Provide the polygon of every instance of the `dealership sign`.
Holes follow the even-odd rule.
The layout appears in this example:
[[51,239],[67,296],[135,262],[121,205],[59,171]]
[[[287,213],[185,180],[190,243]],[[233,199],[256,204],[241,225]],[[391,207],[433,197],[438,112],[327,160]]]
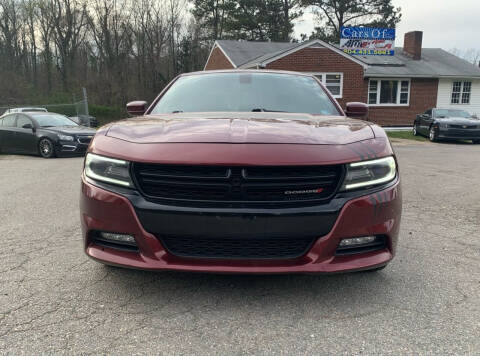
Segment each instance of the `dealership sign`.
[[394,55],[395,29],[374,28],[354,27],[341,27],[341,31],[340,48],[346,53],[354,55]]

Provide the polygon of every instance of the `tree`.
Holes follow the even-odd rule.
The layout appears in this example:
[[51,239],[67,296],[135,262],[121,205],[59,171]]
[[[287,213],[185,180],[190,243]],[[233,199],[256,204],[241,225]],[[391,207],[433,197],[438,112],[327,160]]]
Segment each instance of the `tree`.
[[213,40],[226,38],[265,41],[269,40],[274,41],[287,41],[291,40],[291,34],[293,30],[293,21],[299,17],[302,13],[300,7],[300,0],[193,0],[194,7],[192,12],[198,22],[207,28],[207,36]]
[[53,38],[59,53],[59,65],[58,65],[62,80],[63,89],[66,90],[70,89],[69,77],[74,68],[75,61],[78,49],[85,39],[85,28],[87,24],[87,16],[86,3],[76,0],[53,0],[52,6],[49,6],[50,11],[48,15],[52,18],[53,29]]
[[325,40],[329,42],[338,42],[340,38],[340,28],[344,26],[386,27],[389,28],[394,28],[396,24],[400,22],[401,16],[401,7],[394,8],[391,0],[301,0],[302,7],[312,7],[316,13],[320,22],[320,26],[315,28],[315,32],[310,36]]
[[237,2],[229,18],[230,20],[227,24],[230,33],[236,38],[240,38],[248,40],[257,40],[264,41],[268,40],[275,41],[289,41],[291,33],[293,29],[293,21],[301,15],[301,11],[298,8],[299,0],[241,0]]
[[470,48],[471,49],[462,50],[457,48],[453,48],[449,51],[453,54],[461,58],[466,60],[475,65],[480,66],[480,49]]
[[73,94],[78,93],[81,87],[87,87],[90,102],[103,105],[123,107],[126,101],[138,98],[153,99],[173,77],[182,72],[200,70],[204,67],[211,45],[206,28],[191,16],[187,16],[186,0],[0,0],[0,76],[3,80],[0,90],[0,106],[15,104],[28,105],[70,101]]
[[193,6],[192,13],[197,21],[206,28],[206,38],[213,40],[222,39],[224,32],[224,28],[227,16],[226,15],[232,11],[234,7],[234,2],[230,0],[193,0],[192,2]]

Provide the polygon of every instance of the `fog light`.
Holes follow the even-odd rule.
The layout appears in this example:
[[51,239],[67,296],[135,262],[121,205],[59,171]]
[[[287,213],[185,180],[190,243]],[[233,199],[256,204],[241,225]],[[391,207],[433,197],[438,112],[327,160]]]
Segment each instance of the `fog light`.
[[135,246],[136,246],[136,242],[133,236],[132,235],[115,233],[107,232],[100,232],[99,240],[100,239],[109,242],[120,244]]
[[373,242],[376,240],[376,236],[366,236],[364,237],[360,237],[352,238],[342,239],[339,245],[340,247],[353,246],[368,244]]

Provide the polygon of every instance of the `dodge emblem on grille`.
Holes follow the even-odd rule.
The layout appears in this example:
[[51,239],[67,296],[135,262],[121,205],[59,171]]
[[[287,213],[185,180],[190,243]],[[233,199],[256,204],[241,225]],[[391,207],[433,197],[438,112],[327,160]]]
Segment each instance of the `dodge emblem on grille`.
[[301,190],[288,190],[283,193],[287,195],[302,194],[313,194],[320,193],[325,189],[321,188],[315,188],[317,189]]

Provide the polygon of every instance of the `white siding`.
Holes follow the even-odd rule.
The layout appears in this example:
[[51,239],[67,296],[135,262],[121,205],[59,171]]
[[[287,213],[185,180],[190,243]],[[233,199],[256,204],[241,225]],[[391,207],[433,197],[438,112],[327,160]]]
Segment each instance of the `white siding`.
[[[476,114],[480,117],[480,79],[457,78],[459,79],[439,79],[438,91],[437,100],[437,107],[442,108],[451,108],[462,109],[472,113]],[[451,100],[452,88],[454,81],[471,81],[472,83],[470,102],[470,104],[451,104]]]

